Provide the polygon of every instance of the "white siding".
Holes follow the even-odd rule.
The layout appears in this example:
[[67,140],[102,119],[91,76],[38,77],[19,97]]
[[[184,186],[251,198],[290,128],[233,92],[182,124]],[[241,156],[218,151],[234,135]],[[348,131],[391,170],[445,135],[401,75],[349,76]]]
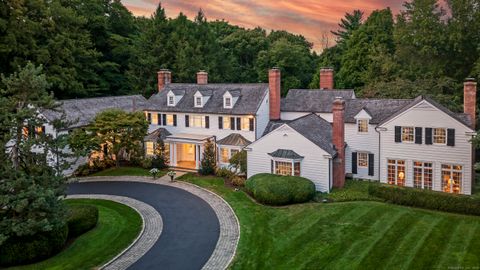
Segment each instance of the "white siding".
[[301,176],[311,180],[315,184],[317,191],[328,192],[330,185],[330,160],[327,153],[316,145],[288,126],[285,125],[268,134],[249,146],[247,153],[247,163],[248,169],[247,176],[250,177],[259,173],[271,173],[271,157],[267,154],[279,149],[285,149],[292,150],[304,157],[301,163]]
[[378,134],[375,130],[375,125],[369,125],[368,133],[358,133],[357,128],[357,124],[349,123],[345,123],[345,139],[347,146],[345,152],[345,165],[347,174],[352,174],[352,152],[366,152],[374,154],[374,175],[369,177],[368,172],[368,168],[362,168],[358,167],[357,174],[351,176],[355,178],[375,180],[378,180],[378,140],[379,142]]
[[257,112],[256,117],[256,122],[257,120],[256,127],[256,139],[260,138],[263,134],[267,125],[268,125],[270,115],[269,114],[269,96],[270,95],[266,94]]
[[[472,164],[472,147],[470,142],[471,136],[466,134],[470,129],[436,108],[431,106],[428,102],[424,101],[381,126],[387,130],[381,132],[381,182],[387,182],[387,159],[399,159],[406,160],[406,186],[413,186],[413,161],[433,162],[433,189],[441,192],[441,164],[454,164],[463,166],[462,194],[471,194]],[[395,126],[431,127],[455,128],[455,146],[437,145],[425,145],[425,129],[423,129],[423,137],[422,144],[417,144],[404,142],[400,143],[395,143],[394,139],[395,133]]]
[[[284,120],[293,120],[309,114],[311,113],[309,112],[287,112],[283,111],[285,112],[281,112],[281,119]],[[321,117],[327,121],[331,123],[333,122],[333,114],[331,113],[317,113],[317,115]]]

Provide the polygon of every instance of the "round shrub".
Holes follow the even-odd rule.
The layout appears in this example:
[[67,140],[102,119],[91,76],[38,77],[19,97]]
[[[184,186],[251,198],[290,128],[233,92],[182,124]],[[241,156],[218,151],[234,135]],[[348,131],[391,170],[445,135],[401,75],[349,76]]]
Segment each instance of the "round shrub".
[[86,232],[95,227],[98,221],[98,208],[92,205],[69,205],[68,218],[67,222],[69,231],[69,236],[70,238],[78,236]]
[[313,182],[303,177],[291,176],[282,176],[270,174],[257,174],[248,179],[245,186],[247,190],[258,202],[269,205],[283,205],[306,202],[312,199],[315,194],[315,186]]
[[47,258],[59,252],[65,245],[68,234],[68,228],[66,224],[49,232],[38,234],[33,236],[11,237],[0,246],[0,266],[8,266],[33,263]]

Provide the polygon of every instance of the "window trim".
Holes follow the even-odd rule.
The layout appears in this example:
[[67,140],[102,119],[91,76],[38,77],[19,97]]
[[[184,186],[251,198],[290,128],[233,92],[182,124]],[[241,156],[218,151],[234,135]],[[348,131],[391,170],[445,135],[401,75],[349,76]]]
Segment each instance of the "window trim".
[[[233,102],[232,97],[228,96],[227,96],[225,97],[224,98],[224,108],[229,108],[229,109],[233,107]],[[227,104],[227,100],[228,100],[230,104]]]
[[[360,118],[356,120],[357,124],[357,134],[361,134],[364,135],[369,133],[369,119],[365,118]],[[360,131],[360,122],[362,121],[366,121],[366,131]]]
[[[206,128],[206,115],[202,115],[192,114],[193,115],[189,115],[189,128]],[[198,126],[194,125],[194,118],[198,118],[199,116],[201,119],[201,126]]]
[[[239,152],[243,150],[237,147],[220,146],[222,145],[218,146],[219,150],[219,163],[224,164],[230,164],[229,160],[232,158],[233,154],[232,155],[232,150],[235,150]],[[222,153],[222,149],[227,149],[228,153],[228,160],[229,161],[225,162],[221,159],[223,158]]]
[[[401,167],[403,167],[403,185],[400,186],[406,186],[407,177],[406,172],[407,174],[407,163],[405,159],[387,158],[386,162],[387,164],[386,163],[387,174],[386,172],[387,180],[387,184],[391,185],[395,185],[398,186],[399,172],[398,168]],[[390,183],[389,174],[389,166],[395,166],[395,176],[394,183]],[[390,164],[389,161],[395,161],[395,163],[394,164]],[[398,164],[399,161],[403,161],[403,164]]]
[[[412,163],[413,168],[412,171],[412,180],[413,186],[414,188],[419,188],[417,187],[415,185],[415,169],[421,168],[421,187],[418,187],[421,189],[433,190],[434,185],[435,173],[435,166],[434,162],[429,161],[413,160]],[[431,171],[431,185],[429,189],[425,188],[425,169],[430,169]],[[432,165],[429,167],[425,166],[426,162]],[[421,163],[421,167],[414,164],[418,162],[418,163]]]
[[[462,194],[463,190],[464,178],[465,173],[464,171],[465,165],[461,164],[441,163],[440,167],[441,183],[441,191],[447,193],[458,194]],[[444,171],[449,172],[451,178],[449,179],[453,178],[453,173],[456,172],[461,174],[460,183],[458,184],[459,188],[458,193],[454,192],[453,189],[453,184],[454,183],[450,184],[450,190],[449,192],[445,191],[444,186],[444,182],[443,175]],[[461,166],[461,170],[457,170],[453,168],[456,166]],[[450,168],[448,169],[444,169],[443,167],[445,166],[450,166]]]
[[[356,152],[357,154],[357,168],[361,168],[363,169],[367,168],[368,170],[369,164],[369,152]],[[360,165],[360,155],[365,155],[366,157],[366,165],[364,166]]]
[[167,96],[167,106],[175,106],[175,95],[169,94]]
[[[401,142],[404,143],[410,143],[414,144],[415,142],[415,134],[416,136],[415,127],[413,126],[401,126]],[[410,140],[404,140],[404,132],[403,132],[405,128],[411,128],[413,132],[412,133],[412,138],[411,142]]]
[[[175,122],[174,118],[174,114],[164,114],[166,115],[165,118],[166,120],[164,124],[166,126],[173,126],[171,127],[175,126],[174,123]],[[169,124],[169,117],[171,117],[171,124]]]
[[[199,108],[203,107],[203,97],[199,96],[194,96],[194,107]],[[198,104],[198,101],[200,101],[200,104]]]
[[[447,145],[447,141],[448,137],[447,132],[447,128],[439,127],[432,127],[432,144],[435,145],[441,145],[443,146]],[[437,130],[438,129],[443,129],[444,131],[444,143],[439,143],[435,142],[435,130]]]
[[[302,163],[303,159],[295,159],[277,158],[271,158],[271,161],[273,161],[273,174],[278,175],[283,175],[281,174],[277,174],[277,162],[279,162],[290,163],[291,169],[291,174],[288,176],[302,176]],[[300,168],[299,173],[298,175],[295,175],[295,163],[299,163]]]

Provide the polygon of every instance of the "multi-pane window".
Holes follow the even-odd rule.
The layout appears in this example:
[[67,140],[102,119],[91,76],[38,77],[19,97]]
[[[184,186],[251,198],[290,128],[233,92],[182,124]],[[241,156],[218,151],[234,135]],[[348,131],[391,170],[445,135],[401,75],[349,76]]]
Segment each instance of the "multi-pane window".
[[195,106],[198,107],[202,107],[202,97],[196,97],[195,100]]
[[231,149],[231,153],[230,157],[232,157],[240,151],[237,149]]
[[442,189],[444,192],[453,193],[459,193],[461,192],[461,188],[463,173],[463,167],[460,165],[454,165],[442,164]]
[[229,149],[227,148],[220,148],[220,161],[223,163],[229,163]]
[[241,117],[241,130],[248,131],[250,128],[250,117]]
[[151,124],[157,124],[159,123],[158,114],[156,113],[152,113],[151,116]]
[[166,117],[166,125],[169,126],[173,126],[174,124],[174,118],[173,114],[167,114]]
[[432,190],[433,174],[433,168],[432,163],[426,162],[419,162],[415,161],[414,164],[414,176],[413,174],[414,182],[414,187],[417,188]]
[[275,173],[278,175],[292,175],[292,162],[276,161],[275,162]]
[[153,156],[155,151],[154,150],[154,143],[152,142],[146,142],[146,154],[150,156]]
[[232,106],[231,102],[231,98],[227,97],[225,99],[225,107],[230,108]]
[[405,142],[414,142],[414,128],[412,127],[402,127],[402,141]]
[[387,167],[387,179],[389,184],[393,185],[404,186],[405,184],[405,161],[403,160],[388,160]]
[[197,115],[193,115],[191,116],[190,117],[190,126],[193,127],[205,127],[205,116]]
[[169,106],[173,106],[174,104],[174,97],[175,96],[172,95],[168,96],[168,104]]
[[294,162],[294,176],[299,176],[301,175],[300,162]]
[[360,133],[368,133],[368,120],[366,119],[359,119],[358,121],[357,119],[358,131]]
[[434,128],[433,131],[433,142],[436,144],[446,144],[446,129],[444,128]]
[[231,129],[231,117],[223,117],[223,129]]
[[359,152],[357,153],[358,159],[358,167],[362,167],[363,168],[368,167],[368,153],[364,152]]

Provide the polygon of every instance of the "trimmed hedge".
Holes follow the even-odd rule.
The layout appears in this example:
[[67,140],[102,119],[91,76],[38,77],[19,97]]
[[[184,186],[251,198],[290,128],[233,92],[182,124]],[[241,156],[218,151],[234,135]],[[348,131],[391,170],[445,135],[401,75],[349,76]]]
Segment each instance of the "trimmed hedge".
[[92,205],[69,205],[69,213],[67,222],[69,231],[69,238],[76,237],[90,230],[95,227],[98,221],[98,217],[99,213],[98,208]]
[[54,230],[33,236],[17,237],[11,237],[0,246],[0,266],[8,266],[33,263],[47,258],[59,252],[64,246],[66,242],[68,234],[68,229],[67,224]]
[[291,176],[283,176],[263,173],[265,174],[258,174],[253,176],[246,181],[246,189],[258,202],[269,205],[283,205],[306,202],[312,199],[315,194],[315,186],[313,182],[303,177]]
[[401,205],[410,206],[434,210],[471,215],[480,215],[480,200],[468,196],[452,194],[440,192],[405,187],[401,187],[390,185],[369,185],[369,194],[384,199],[388,202]]

